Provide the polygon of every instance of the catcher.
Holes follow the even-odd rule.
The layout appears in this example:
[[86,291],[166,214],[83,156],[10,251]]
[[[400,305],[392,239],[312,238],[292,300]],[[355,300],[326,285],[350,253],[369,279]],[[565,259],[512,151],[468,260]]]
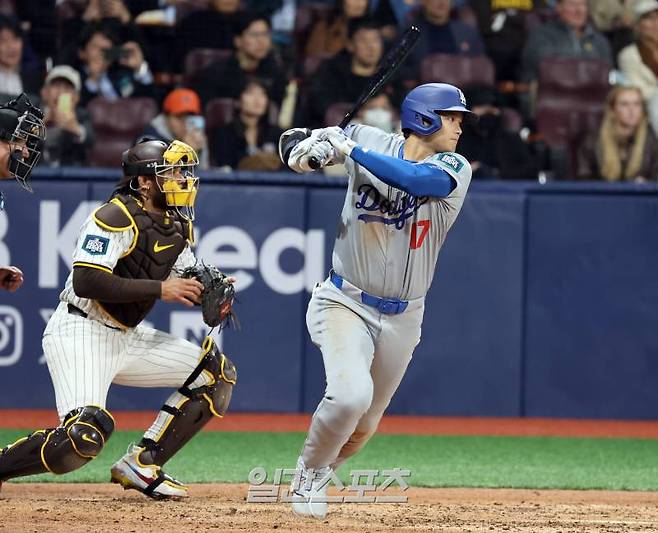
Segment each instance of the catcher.
[[[203,304],[204,318],[211,326],[222,325],[231,315],[234,278],[227,278],[212,267],[198,266],[191,250],[193,209],[199,181],[194,172],[199,160],[191,147],[177,140],[168,145],[160,141],[146,140],[123,152],[123,176],[108,202],[90,215],[81,228],[73,256],[73,269],[60,296],[60,303],[44,330],[43,348],[54,387],[60,426],[37,431],[5,448],[0,454],[0,480],[47,472],[62,474],[80,468],[98,455],[115,428],[113,416],[105,407],[110,383],[143,387],[176,387],[139,443],[110,468],[112,481],[156,499],[186,497],[188,488],[161,469],[212,417],[225,415],[236,379],[236,367],[217,347],[209,335],[200,346],[140,324],[158,299],[188,305]],[[203,279],[209,286],[205,287],[196,277]]]

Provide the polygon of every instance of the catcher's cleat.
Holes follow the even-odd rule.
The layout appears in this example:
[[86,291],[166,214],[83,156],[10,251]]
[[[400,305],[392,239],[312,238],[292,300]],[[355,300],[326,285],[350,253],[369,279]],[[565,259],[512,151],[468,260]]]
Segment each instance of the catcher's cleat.
[[187,486],[162,471],[161,467],[153,464],[147,465],[140,463],[139,456],[144,448],[133,445],[124,456],[111,467],[111,482],[120,484],[126,489],[135,489],[154,499],[178,499],[188,497]]
[[293,514],[303,517],[311,517],[317,519],[324,519],[327,513],[327,488],[331,473],[330,467],[326,467],[319,469],[307,469],[301,457],[298,458],[296,473],[291,484],[292,506]]

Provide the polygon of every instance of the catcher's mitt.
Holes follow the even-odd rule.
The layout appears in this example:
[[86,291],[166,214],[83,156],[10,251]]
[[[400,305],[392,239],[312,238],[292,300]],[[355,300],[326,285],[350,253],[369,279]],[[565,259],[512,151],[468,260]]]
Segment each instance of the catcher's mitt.
[[234,314],[232,307],[234,300],[235,290],[233,284],[229,281],[228,277],[215,267],[201,263],[184,269],[179,275],[184,278],[196,278],[204,287],[201,297],[201,303],[203,318],[204,322],[210,327],[223,326],[229,321],[234,321]]

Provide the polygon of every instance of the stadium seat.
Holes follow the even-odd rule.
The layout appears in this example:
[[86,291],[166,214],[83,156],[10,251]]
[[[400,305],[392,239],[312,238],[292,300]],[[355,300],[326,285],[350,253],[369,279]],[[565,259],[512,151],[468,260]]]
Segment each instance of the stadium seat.
[[302,69],[302,76],[303,80],[310,81],[312,77],[317,71],[322,63],[333,56],[330,54],[316,54],[304,57]]
[[338,125],[346,114],[353,104],[349,102],[338,102],[329,106],[325,113],[324,120],[324,124],[326,127]]
[[501,120],[503,125],[505,129],[512,132],[519,133],[523,126],[523,119],[521,113],[517,110],[513,108],[509,107],[502,107],[501,110]]
[[176,3],[176,22],[178,23],[190,13],[194,11],[201,11],[210,8],[210,0],[184,0],[186,1]]
[[230,98],[214,98],[207,103],[205,107],[206,131],[210,132],[217,127],[223,126],[229,124],[233,119],[235,108],[235,101]]
[[102,97],[95,97],[87,106],[94,127],[96,138],[95,143],[89,154],[89,164],[93,166],[116,167],[120,165],[122,152],[131,146],[134,140],[139,136],[146,126],[158,113],[158,105],[153,99],[144,97],[126,98],[110,101]]
[[16,8],[14,0],[0,0],[0,14],[12,17],[12,16],[16,16]]
[[228,59],[233,54],[233,50],[227,49],[198,48],[192,50],[186,54],[184,62],[184,78],[186,83],[190,84],[196,75],[205,68],[216,61],[220,61]]
[[578,59],[558,57],[543,58],[539,66],[539,92],[548,90],[553,92],[562,91],[574,92],[584,97],[604,98],[609,89],[609,78],[610,66],[605,61],[593,59]]
[[607,94],[610,88],[608,78],[610,67],[606,62],[599,60],[586,60],[566,58],[545,58],[540,62],[536,108],[536,127],[541,139],[555,152],[563,151],[566,162],[563,178],[570,178],[572,175],[574,152],[578,140],[588,132],[596,129],[600,123]]
[[598,123],[603,111],[603,105],[610,87],[608,80],[610,67],[606,62],[598,60],[583,60],[567,58],[544,58],[540,64],[539,71],[536,113],[538,132],[549,145],[558,146],[568,146],[574,138],[582,134],[583,129]]
[[491,60],[484,55],[472,57],[448,54],[431,54],[423,59],[420,69],[420,83],[427,83],[440,81],[462,87],[477,83],[495,85],[495,69]]
[[[228,124],[233,120],[236,110],[236,101],[230,98],[213,98],[205,105],[206,132],[209,133],[217,127],[223,126]],[[268,113],[268,121],[272,124],[276,124],[278,120],[279,108],[274,102],[270,102]]]

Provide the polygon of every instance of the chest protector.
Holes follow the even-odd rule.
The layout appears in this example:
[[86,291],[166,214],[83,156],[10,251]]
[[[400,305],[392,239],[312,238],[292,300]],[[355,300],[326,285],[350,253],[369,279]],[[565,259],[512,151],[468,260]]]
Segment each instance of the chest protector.
[[[104,229],[117,232],[133,230],[134,234],[131,246],[116,264],[112,274],[129,279],[146,279],[163,281],[168,278],[177,259],[188,243],[193,243],[192,225],[176,213],[169,212],[165,215],[146,212],[138,200],[129,195],[118,195],[98,209],[94,214],[95,221]],[[142,301],[123,303],[97,302],[117,323],[127,327],[134,327],[142,321],[155,304],[155,298]]]

